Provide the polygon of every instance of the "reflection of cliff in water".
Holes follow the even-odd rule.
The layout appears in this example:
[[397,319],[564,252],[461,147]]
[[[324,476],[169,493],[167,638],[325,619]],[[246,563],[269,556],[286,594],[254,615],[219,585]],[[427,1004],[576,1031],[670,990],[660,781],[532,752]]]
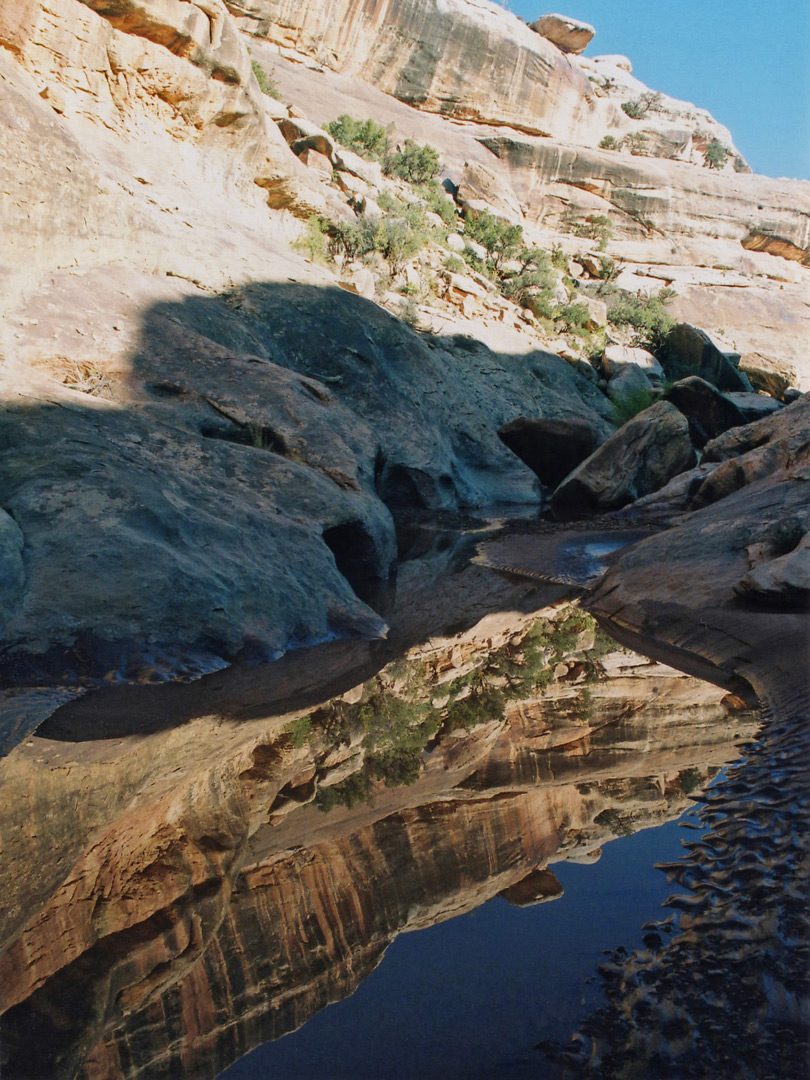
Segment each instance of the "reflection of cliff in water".
[[[548,863],[561,858],[592,859],[611,838],[670,819],[686,808],[689,793],[735,754],[735,739],[751,730],[751,719],[719,690],[615,647],[575,605],[558,602],[536,615],[488,615],[468,632],[430,640],[346,695],[308,713],[239,724],[203,721],[139,739],[96,741],[83,759],[56,742],[35,739],[5,762],[11,791],[47,802],[51,847],[65,834],[64,851],[37,865],[15,887],[16,903],[1,965],[4,1076],[185,1076],[213,1077],[247,1049],[299,1026],[317,1010],[351,992],[376,965],[393,937],[473,908],[499,892],[523,904],[559,894]],[[42,805],[10,846],[22,867],[26,851],[43,853]],[[78,842],[76,824],[114,789],[118,808]],[[47,790],[30,784],[38,757],[49,765]]]

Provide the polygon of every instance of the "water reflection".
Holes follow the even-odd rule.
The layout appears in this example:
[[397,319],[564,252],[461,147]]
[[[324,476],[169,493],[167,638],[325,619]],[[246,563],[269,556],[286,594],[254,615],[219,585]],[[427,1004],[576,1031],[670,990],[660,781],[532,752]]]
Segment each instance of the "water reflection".
[[432,637],[351,690],[319,707],[270,719],[225,722],[214,716],[149,734],[84,743],[31,738],[2,763],[9,814],[2,852],[9,887],[0,970],[3,1015],[3,1077],[214,1077],[253,1046],[296,1028],[323,1006],[352,992],[400,932],[426,927],[472,909],[499,893],[523,905],[560,894],[548,862],[561,859],[593,860],[607,841],[680,815],[693,791],[735,754],[735,742],[753,731],[753,718],[722,691],[617,648],[575,604],[558,600],[538,612],[490,614],[461,633]]
[[565,1077],[645,1078],[650,1076],[784,1078],[803,1080],[810,1072],[810,941],[807,886],[810,875],[810,737],[804,716],[774,721],[767,717],[761,736],[704,797],[694,827],[699,832],[682,858],[661,867],[678,890],[667,902],[670,917],[646,928],[645,949],[631,954],[619,949],[601,969],[608,1003],[588,1016],[571,1048],[550,1048]]

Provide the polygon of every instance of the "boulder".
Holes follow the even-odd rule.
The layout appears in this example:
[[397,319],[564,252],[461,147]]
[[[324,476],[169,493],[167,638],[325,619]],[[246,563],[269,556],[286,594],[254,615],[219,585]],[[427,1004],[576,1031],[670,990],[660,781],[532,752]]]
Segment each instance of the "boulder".
[[464,238],[459,233],[450,233],[447,237],[446,244],[447,248],[452,252],[457,254],[461,254],[466,246]]
[[746,423],[751,423],[777,412],[782,408],[782,404],[767,394],[757,393],[731,392],[726,396],[732,401],[742,414]]
[[761,604],[805,610],[810,606],[810,533],[807,533],[792,552],[763,563],[750,571],[734,585],[734,591],[741,597]]
[[667,378],[677,380],[692,375],[698,375],[720,390],[750,392],[752,388],[749,379],[736,368],[740,358],[738,354],[721,352],[704,331],[684,322],[675,326],[666,337],[659,355],[660,361]]
[[584,420],[519,417],[502,427],[498,433],[501,441],[531,469],[545,486],[553,489],[574,469],[591,454],[601,440],[600,434],[595,425]]
[[595,30],[593,26],[577,19],[553,13],[548,13],[529,25],[531,29],[554,44],[563,52],[577,54],[582,53],[595,35]]
[[642,369],[648,378],[663,379],[663,369],[653,354],[642,348],[613,344],[606,347],[604,352],[602,365],[606,375],[611,376],[618,374],[619,370],[626,365],[632,365]]
[[688,421],[670,402],[657,402],[626,423],[563,481],[552,495],[552,506],[558,517],[582,517],[594,512],[617,509],[659,489],[671,479],[696,464],[696,455],[690,439]]
[[625,364],[610,378],[607,388],[607,396],[616,404],[634,399],[650,401],[651,385],[645,372],[639,367],[633,364]]
[[296,154],[307,148],[312,148],[332,159],[335,152],[335,142],[329,134],[310,121],[301,118],[283,117],[276,123],[284,138]]
[[715,438],[731,428],[745,424],[747,420],[744,414],[731,398],[723,394],[707,381],[697,376],[692,376],[675,383],[664,395],[664,399],[671,402],[690,422],[690,429],[694,444],[701,449],[711,439]]
[[459,205],[474,216],[487,212],[512,224],[522,224],[523,216],[519,202],[502,175],[498,175],[483,165],[469,161],[465,163],[461,179],[458,185],[456,199]]
[[353,175],[371,186],[379,188],[383,185],[382,169],[379,163],[365,159],[359,155],[343,147],[336,146],[332,158],[335,169]]
[[311,147],[306,147],[299,155],[300,160],[308,167],[327,179],[331,177],[332,173],[332,166],[328,157]]
[[740,369],[749,379],[755,391],[762,391],[777,399],[783,400],[785,392],[795,379],[795,373],[790,366],[757,352],[743,354],[740,364]]
[[583,304],[588,310],[588,319],[584,327],[589,331],[593,331],[606,326],[607,322],[607,306],[605,302],[596,298],[578,293],[575,297],[575,302]]

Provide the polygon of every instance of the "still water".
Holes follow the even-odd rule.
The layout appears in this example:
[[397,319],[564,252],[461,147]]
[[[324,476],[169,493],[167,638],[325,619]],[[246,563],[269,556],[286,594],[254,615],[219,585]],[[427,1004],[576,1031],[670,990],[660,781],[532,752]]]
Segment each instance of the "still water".
[[249,1080],[270,1076],[285,1080],[349,1080],[469,1078],[525,1078],[549,1075],[549,1065],[535,1045],[546,1038],[567,1041],[582,1019],[604,999],[596,972],[606,953],[621,944],[628,948],[642,947],[642,924],[656,916],[672,890],[656,862],[680,857],[684,832],[673,822],[611,841],[596,864],[555,863],[553,869],[565,895],[546,903],[521,908],[498,896],[474,911],[439,925],[396,938],[379,966],[350,998],[326,1008],[298,1031],[248,1054],[223,1075],[230,1080]]
[[[0,1077],[37,1080],[273,1077],[294,1080],[564,1077],[805,1077],[807,1033],[808,760],[805,717],[766,718],[758,743],[759,716],[727,693],[619,646],[598,627],[565,586],[501,576],[470,560],[470,546],[437,534],[404,562],[388,643],[335,643],[263,668],[217,674],[190,686],[98,695],[64,708],[0,761],[5,805],[0,837],[4,901],[0,926]],[[559,542],[540,568],[552,582],[589,577],[616,540],[600,537]]]

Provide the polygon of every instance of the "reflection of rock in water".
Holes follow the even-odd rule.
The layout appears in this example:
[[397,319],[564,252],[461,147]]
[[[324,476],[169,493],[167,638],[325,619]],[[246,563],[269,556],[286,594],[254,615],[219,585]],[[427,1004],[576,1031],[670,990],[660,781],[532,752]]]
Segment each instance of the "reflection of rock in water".
[[[555,895],[554,882],[544,874],[548,859],[593,857],[603,842],[680,814],[693,781],[703,782],[734,754],[734,739],[751,726],[719,690],[615,647],[578,608],[558,602],[533,616],[489,615],[469,631],[423,644],[350,693],[305,717],[230,724],[200,722],[137,740],[79,745],[33,740],[10,755],[4,765],[10,794],[22,806],[27,793],[40,791],[40,802],[15,815],[12,851],[33,869],[16,883],[0,973],[5,1076],[69,1077],[81,1066],[86,1077],[213,1077],[250,1047],[297,1027],[322,1006],[347,994],[373,969],[396,934],[447,919],[505,891],[521,904]],[[66,839],[60,863],[58,836]]]
[[662,869],[684,890],[667,901],[674,913],[667,921],[648,928],[647,950],[629,955],[621,950],[601,969],[608,1005],[587,1018],[573,1049],[555,1055],[563,1065],[563,1075],[627,1078],[793,1078],[803,1080],[810,1074],[810,912],[807,905],[810,876],[810,744],[806,724],[793,722],[767,726],[742,763],[730,768],[702,800],[699,817],[708,832],[687,846],[689,854]]

